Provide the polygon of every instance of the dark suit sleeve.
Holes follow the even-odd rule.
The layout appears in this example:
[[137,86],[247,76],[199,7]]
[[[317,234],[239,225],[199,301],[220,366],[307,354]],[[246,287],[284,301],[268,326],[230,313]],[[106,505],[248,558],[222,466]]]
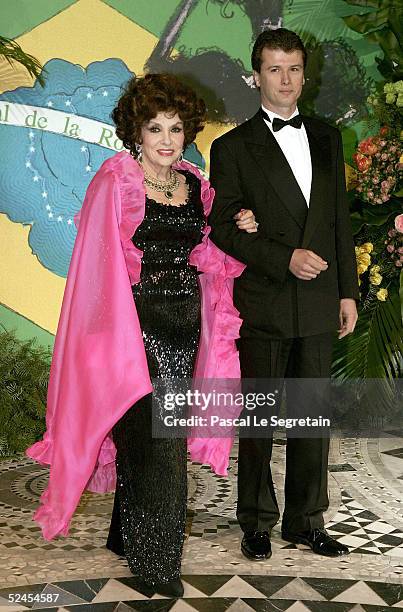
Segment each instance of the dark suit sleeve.
[[241,208],[252,209],[252,205],[246,200],[240,182],[240,175],[237,162],[233,153],[227,145],[221,141],[214,141],[210,153],[210,180],[215,192],[215,196],[209,222],[212,228],[210,238],[219,248],[247,265],[250,270],[258,275],[262,275],[279,282],[285,281],[293,248],[265,237],[260,229],[257,233],[248,233],[238,229],[233,217]]
[[359,299],[358,279],[353,237],[352,233],[348,202],[346,190],[344,162],[342,138],[339,132],[337,138],[337,158],[336,156],[337,172],[336,231],[336,245],[338,269],[339,294],[340,298],[350,298]]

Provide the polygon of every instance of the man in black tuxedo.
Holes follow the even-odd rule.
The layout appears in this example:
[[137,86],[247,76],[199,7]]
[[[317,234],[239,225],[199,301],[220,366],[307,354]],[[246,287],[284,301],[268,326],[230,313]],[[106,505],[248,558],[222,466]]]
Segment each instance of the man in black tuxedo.
[[[336,329],[340,339],[353,331],[357,319],[356,300],[359,296],[354,249],[345,185],[342,141],[338,130],[319,120],[299,115],[296,105],[304,83],[306,51],[301,40],[295,33],[285,29],[263,31],[256,41],[251,56],[256,86],[260,89],[261,107],[252,118],[214,141],[211,151],[211,181],[216,193],[210,218],[211,238],[220,248],[246,264],[246,269],[234,284],[234,301],[243,321],[240,334],[239,349],[242,376],[249,379],[326,378],[330,376],[332,346]],[[349,554],[348,548],[330,537],[324,529],[323,512],[328,508],[327,471],[329,439],[294,437],[287,440],[286,459],[285,506],[282,522],[282,537],[287,541],[308,546],[316,553],[328,556]],[[244,534],[241,549],[248,558],[262,560],[271,556],[270,531],[280,518],[270,468],[272,439],[241,439],[239,446],[238,498],[237,516]],[[258,223],[258,231],[254,233],[239,232],[232,221],[241,207],[252,209]]]

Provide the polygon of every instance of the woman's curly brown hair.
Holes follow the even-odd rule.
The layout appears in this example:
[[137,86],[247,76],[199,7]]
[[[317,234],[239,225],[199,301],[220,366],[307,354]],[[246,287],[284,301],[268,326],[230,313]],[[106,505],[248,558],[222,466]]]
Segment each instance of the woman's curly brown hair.
[[195,138],[198,132],[203,129],[206,115],[206,107],[204,101],[198,97],[193,89],[179,80],[176,76],[166,73],[159,74],[148,74],[141,78],[133,77],[127,84],[124,91],[112,113],[113,120],[116,125],[116,134],[133,156],[137,158],[136,144],[141,142],[141,127],[161,112],[177,113],[183,123],[184,135],[184,147],[188,146]]

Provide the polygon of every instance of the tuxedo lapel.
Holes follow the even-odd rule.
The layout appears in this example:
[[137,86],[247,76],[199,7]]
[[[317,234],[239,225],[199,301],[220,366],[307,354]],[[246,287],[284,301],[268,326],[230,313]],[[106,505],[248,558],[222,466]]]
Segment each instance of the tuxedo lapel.
[[296,222],[302,228],[304,229],[307,215],[307,207],[305,199],[290,167],[281,149],[271,131],[266,125],[259,111],[250,121],[250,136],[247,140],[246,145],[249,151],[255,160],[258,168],[276,192],[282,202]]
[[330,145],[328,136],[320,137],[313,128],[309,118],[304,117],[303,121],[307,133],[310,149],[312,169],[312,181],[311,186],[309,210],[306,221],[302,244],[302,248],[307,248],[313,236],[321,217],[324,213],[324,205],[329,183],[330,168],[329,149]]
[[298,225],[304,230],[302,248],[307,248],[313,236],[321,217],[324,212],[324,207],[330,175],[330,140],[328,136],[320,134],[307,116],[302,119],[307,133],[310,150],[312,169],[312,179],[310,196],[309,209],[296,179],[281,149],[271,131],[266,125],[259,111],[250,121],[250,132],[245,144],[256,162],[258,168],[276,192],[282,202]]

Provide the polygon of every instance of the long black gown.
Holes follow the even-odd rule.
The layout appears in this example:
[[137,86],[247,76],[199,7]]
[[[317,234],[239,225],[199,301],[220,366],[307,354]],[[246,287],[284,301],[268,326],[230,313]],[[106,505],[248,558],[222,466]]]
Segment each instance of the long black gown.
[[[117,451],[117,487],[107,547],[117,553],[125,555],[131,571],[150,584],[169,582],[179,578],[185,526],[187,494],[186,453],[186,439],[152,439],[151,394],[143,398],[127,411],[113,429],[113,438]],[[141,277],[140,283],[133,286],[133,294],[140,322],[151,377],[170,378],[191,378],[200,334],[200,299],[196,269],[188,264],[189,253],[202,237],[201,231],[205,223],[200,194],[200,182],[191,172],[184,172],[188,188],[188,199],[182,206],[169,206],[146,197],[145,216],[133,239],[134,244],[143,250]]]

